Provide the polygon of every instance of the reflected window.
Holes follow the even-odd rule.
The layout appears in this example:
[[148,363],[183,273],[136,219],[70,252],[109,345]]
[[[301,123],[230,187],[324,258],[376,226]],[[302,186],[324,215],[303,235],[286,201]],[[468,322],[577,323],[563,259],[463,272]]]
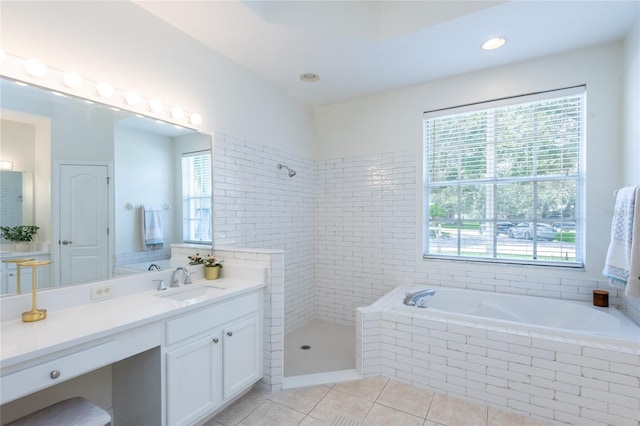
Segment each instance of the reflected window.
[[445,258],[512,263],[543,264],[578,267],[583,265],[583,213],[585,87],[571,88],[505,99],[425,113],[424,120],[424,257]]
[[190,243],[212,243],[212,186],[211,163],[211,150],[182,154],[182,194],[183,216],[183,241]]

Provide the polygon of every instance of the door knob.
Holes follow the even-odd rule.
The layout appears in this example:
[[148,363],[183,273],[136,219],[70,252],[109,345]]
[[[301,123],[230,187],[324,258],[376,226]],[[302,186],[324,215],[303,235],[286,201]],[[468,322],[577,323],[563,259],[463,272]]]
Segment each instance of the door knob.
[[72,244],[72,242],[68,240],[62,240],[61,243],[63,245],[68,245]]
[[219,339],[217,338],[213,338],[213,343],[218,343],[219,341]]
[[227,334],[227,336],[231,337],[233,334],[231,331],[229,331],[225,334]]

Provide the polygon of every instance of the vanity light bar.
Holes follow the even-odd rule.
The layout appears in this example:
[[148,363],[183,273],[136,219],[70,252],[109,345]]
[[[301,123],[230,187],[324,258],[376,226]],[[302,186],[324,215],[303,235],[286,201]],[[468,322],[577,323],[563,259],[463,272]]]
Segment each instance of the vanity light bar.
[[137,92],[131,90],[123,91],[115,88],[106,81],[97,82],[84,78],[74,71],[65,72],[49,68],[41,61],[35,58],[25,59],[0,51],[0,74],[19,83],[31,84],[58,92],[82,98],[89,102],[97,102],[116,108],[121,108],[137,114],[149,117],[176,125],[185,128],[196,130],[202,122],[202,117],[197,113],[184,111],[180,106],[166,106],[157,98],[142,99]]

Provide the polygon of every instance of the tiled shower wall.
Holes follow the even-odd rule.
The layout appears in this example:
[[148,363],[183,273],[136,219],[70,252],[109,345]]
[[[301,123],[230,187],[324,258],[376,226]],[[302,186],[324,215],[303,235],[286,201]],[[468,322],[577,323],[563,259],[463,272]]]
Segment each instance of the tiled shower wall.
[[355,308],[370,304],[396,286],[414,282],[416,255],[415,251],[416,225],[416,154],[412,152],[396,152],[369,156],[328,160],[316,162],[316,188],[317,206],[316,219],[317,275],[316,302],[319,319],[355,325]]
[[[292,156],[287,153],[226,135],[220,132],[214,133],[214,246],[217,250],[226,247],[279,249],[284,251],[284,285],[285,333],[304,325],[315,317],[315,281],[314,270],[315,266],[314,229],[315,222],[314,169],[313,161]],[[277,168],[277,164],[284,164],[296,171],[295,177],[289,177],[286,170]]]

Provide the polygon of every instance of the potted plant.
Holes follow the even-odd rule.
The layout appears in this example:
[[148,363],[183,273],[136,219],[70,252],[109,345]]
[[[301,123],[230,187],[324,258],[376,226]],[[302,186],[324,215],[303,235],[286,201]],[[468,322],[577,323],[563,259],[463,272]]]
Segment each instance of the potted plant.
[[39,228],[38,226],[28,225],[18,225],[20,226],[8,227],[0,227],[0,236],[9,241],[16,243],[16,251],[29,251],[29,243],[33,241],[34,236],[36,235]]
[[222,260],[208,254],[206,259],[204,259],[205,271],[205,278],[208,280],[213,280],[218,279],[220,270],[223,266],[223,260]]
[[205,271],[205,278],[208,280],[213,280],[218,279],[220,270],[223,266],[223,260],[217,258],[211,255],[207,255],[207,257],[203,258],[197,253],[194,255],[188,255],[189,263],[191,265],[196,265],[203,264]]

